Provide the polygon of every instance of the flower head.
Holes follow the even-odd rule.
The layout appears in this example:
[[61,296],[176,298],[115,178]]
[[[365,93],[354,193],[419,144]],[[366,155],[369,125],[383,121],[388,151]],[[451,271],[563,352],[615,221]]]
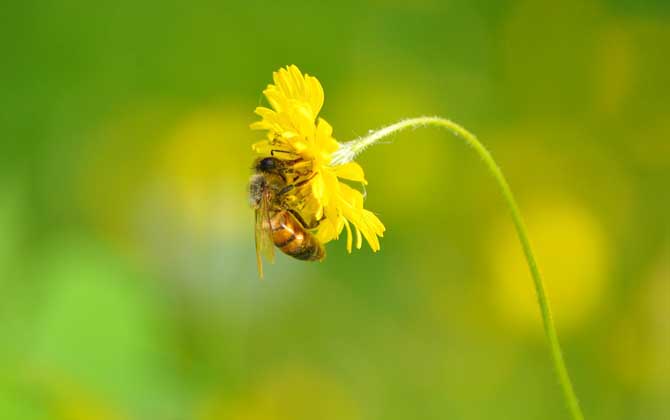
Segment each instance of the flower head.
[[318,116],[324,101],[324,93],[320,83],[316,78],[302,73],[294,64],[273,73],[274,84],[270,84],[263,92],[272,108],[258,107],[255,111],[262,119],[252,124],[251,129],[267,130],[267,138],[253,145],[253,150],[261,156],[273,156],[294,162],[295,172],[300,174],[300,183],[297,175],[294,180],[296,188],[291,191],[290,206],[299,213],[308,226],[316,226],[315,235],[320,242],[325,243],[337,238],[343,229],[347,229],[347,250],[351,252],[353,240],[352,227],[356,235],[356,247],[361,248],[363,236],[374,252],[380,249],[379,239],[383,234],[385,228],[375,214],[363,208],[363,193],[341,181],[345,180],[367,184],[363,170],[355,161],[337,165],[332,164],[333,154],[341,147],[332,134],[333,130],[329,123]]

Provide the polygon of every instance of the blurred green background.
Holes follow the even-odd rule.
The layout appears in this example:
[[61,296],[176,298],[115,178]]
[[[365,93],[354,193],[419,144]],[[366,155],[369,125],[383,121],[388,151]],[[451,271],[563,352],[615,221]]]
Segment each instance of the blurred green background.
[[518,197],[544,272],[569,368],[588,419],[670,419],[670,54],[670,7],[667,1],[341,1],[336,3],[119,1],[106,3],[64,1],[6,2],[1,12],[0,119],[0,419],[293,419],[567,419],[545,344],[529,277],[502,199],[478,158],[458,139],[434,128],[401,133],[360,156],[369,182],[367,204],[388,227],[379,254],[365,248],[347,256],[343,239],[329,244],[326,262],[311,265],[280,256],[263,281],[256,279],[252,216],[245,193],[252,157],[250,145],[263,135],[247,129],[273,70],[292,63],[321,80],[327,96],[323,116],[334,126],[336,139],[344,141],[405,117],[436,114],[454,119],[477,134],[497,158]]

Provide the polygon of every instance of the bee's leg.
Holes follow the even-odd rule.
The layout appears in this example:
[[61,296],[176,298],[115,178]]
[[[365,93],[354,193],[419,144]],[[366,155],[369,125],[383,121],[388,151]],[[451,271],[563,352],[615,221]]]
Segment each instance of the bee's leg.
[[311,167],[312,161],[307,161],[299,155],[293,152],[285,150],[279,149],[272,149],[270,152],[271,156],[275,157],[275,153],[284,153],[290,155],[299,156],[295,159],[287,160],[281,160],[283,166],[276,172],[292,173],[301,173],[304,168]]
[[306,179],[302,181],[288,185],[283,188],[279,191],[278,195],[282,195],[293,190],[293,189],[298,188],[306,184],[307,183],[316,176],[316,173],[314,173]]
[[278,193],[280,196],[289,192],[295,188],[296,186],[296,184],[290,184],[292,185],[288,185],[281,189]]
[[308,229],[314,229],[318,227],[320,225],[321,219],[320,220],[316,220],[310,225],[306,225],[304,226]]
[[284,165],[289,168],[285,169],[289,172],[294,172],[293,169],[297,166],[305,166],[312,163],[311,162],[305,161],[303,157],[293,152],[285,150],[277,149],[272,149],[270,152],[273,157],[275,153],[283,153],[291,155],[298,156],[296,159],[282,161]]
[[309,229],[314,229],[319,226],[320,222],[320,220],[316,221],[310,225],[307,224],[300,214],[296,211],[292,209],[287,210],[295,217],[304,228]]
[[310,166],[311,168],[311,162],[306,161],[301,157],[291,160],[282,161],[283,165],[281,171],[288,173],[294,174],[295,173],[299,173],[303,172],[303,168]]
[[317,173],[315,172],[310,176],[304,180],[293,184],[296,188],[304,185],[310,181],[315,177]]

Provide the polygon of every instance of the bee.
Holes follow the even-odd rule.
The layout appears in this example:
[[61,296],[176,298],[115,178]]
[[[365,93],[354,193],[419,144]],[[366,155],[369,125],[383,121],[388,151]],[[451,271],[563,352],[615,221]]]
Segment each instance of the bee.
[[[259,276],[263,278],[262,255],[270,262],[274,261],[274,245],[286,254],[299,260],[312,261],[322,261],[325,256],[325,251],[321,243],[308,231],[305,223],[299,213],[288,206],[285,199],[287,193],[309,181],[310,177],[296,182],[304,174],[295,175],[295,167],[300,159],[290,161],[271,157],[257,159],[254,165],[255,174],[250,178],[249,189],[250,204],[255,211],[255,233],[256,253]],[[291,182],[287,182],[287,177],[291,177]]]

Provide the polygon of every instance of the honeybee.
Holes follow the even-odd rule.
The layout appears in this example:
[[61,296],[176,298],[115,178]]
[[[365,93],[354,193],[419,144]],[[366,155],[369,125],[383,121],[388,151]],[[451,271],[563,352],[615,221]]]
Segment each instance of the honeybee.
[[[325,256],[325,250],[313,234],[309,232],[299,213],[289,207],[285,200],[285,194],[309,181],[309,178],[301,179],[301,173],[296,176],[294,168],[299,159],[292,161],[286,161],[273,157],[259,158],[254,165],[255,174],[250,179],[249,188],[250,204],[255,210],[255,233],[256,253],[259,276],[263,278],[262,255],[270,262],[274,261],[274,245],[286,254],[299,260],[312,261],[322,261]],[[287,182],[287,177],[291,177],[291,183]]]

